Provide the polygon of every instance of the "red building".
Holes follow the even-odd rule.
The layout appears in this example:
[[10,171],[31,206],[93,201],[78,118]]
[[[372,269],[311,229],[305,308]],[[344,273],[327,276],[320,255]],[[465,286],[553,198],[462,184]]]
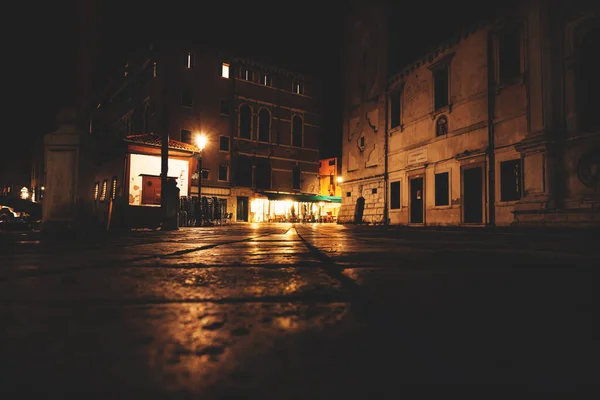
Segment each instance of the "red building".
[[92,132],[96,140],[98,163],[95,198],[99,215],[107,212],[108,198],[123,199],[131,225],[140,225],[133,216],[139,214],[147,221],[158,219],[160,199],[160,147],[162,134],[170,135],[168,176],[176,179],[182,197],[198,195],[197,138],[202,135],[207,141],[202,153],[202,196],[220,204],[224,214],[231,214],[234,221],[260,221],[269,219],[269,208],[260,205],[285,192],[291,200],[303,201],[303,196],[319,193],[319,161],[318,138],[321,118],[318,113],[318,85],[307,76],[249,60],[237,58],[185,41],[164,41],[132,53],[119,81],[112,84],[101,98],[92,116]]

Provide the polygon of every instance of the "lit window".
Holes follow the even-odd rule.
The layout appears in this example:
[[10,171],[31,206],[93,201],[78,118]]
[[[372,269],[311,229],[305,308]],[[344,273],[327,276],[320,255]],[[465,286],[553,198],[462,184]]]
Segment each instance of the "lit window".
[[229,64],[225,63],[223,63],[222,66],[222,77],[227,78],[229,78]]
[[207,180],[209,177],[209,170],[207,169],[203,169],[201,172],[202,179],[203,179]]
[[192,52],[188,53],[187,54],[185,61],[186,68],[190,69],[194,67],[194,56]]
[[304,94],[304,86],[301,82],[297,81],[295,81],[293,85],[293,92],[297,94]]
[[155,61],[153,64],[153,77],[156,77],[157,75],[157,64]]
[[265,73],[261,73],[261,76],[260,83],[266,86],[271,86],[271,76]]
[[100,201],[104,201],[106,200],[107,186],[107,180],[104,180],[102,185],[102,189],[100,197]]
[[114,200],[116,196],[117,184],[117,178],[115,177],[112,178],[111,189],[111,196],[113,200]]
[[94,200],[98,200],[99,192],[99,182],[97,182],[95,183],[94,194]]
[[241,79],[249,81],[251,81],[253,80],[253,76],[252,71],[245,67],[241,69]]

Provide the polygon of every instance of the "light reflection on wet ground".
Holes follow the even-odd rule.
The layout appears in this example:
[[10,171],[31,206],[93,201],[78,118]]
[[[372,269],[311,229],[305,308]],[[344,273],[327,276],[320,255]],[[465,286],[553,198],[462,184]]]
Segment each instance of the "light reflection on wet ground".
[[553,237],[542,240],[518,236],[390,231],[325,224],[238,225],[172,232],[141,232],[89,242],[39,242],[20,238],[0,244],[0,321],[0,341],[11,344],[0,351],[0,359],[11,368],[4,373],[1,388],[64,391],[77,390],[143,394],[147,397],[221,398],[235,393],[243,398],[275,398],[280,399],[397,397],[399,383],[515,383],[544,388],[594,381],[598,367],[589,367],[599,354],[593,334],[592,292],[597,254],[582,246],[582,240]]

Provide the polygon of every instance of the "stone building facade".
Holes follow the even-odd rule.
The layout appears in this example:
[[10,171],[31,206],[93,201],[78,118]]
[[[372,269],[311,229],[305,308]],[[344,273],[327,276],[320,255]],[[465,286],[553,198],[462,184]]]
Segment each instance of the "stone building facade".
[[[276,191],[318,194],[319,190],[319,161],[318,138],[320,129],[319,100],[319,85],[308,76],[214,50],[189,41],[161,41],[131,54],[121,77],[112,84],[101,98],[92,118],[93,133],[102,144],[97,151],[104,165],[117,155],[112,153],[110,143],[132,135],[151,134],[161,136],[167,133],[172,140],[195,145],[197,136],[204,135],[208,140],[202,152],[202,196],[221,199],[234,221],[252,221],[250,202],[263,192]],[[189,168],[192,173],[188,196],[198,196],[197,157],[193,157]]]
[[344,223],[358,221],[372,223],[384,223],[385,195],[385,151],[387,139],[385,133],[385,90],[388,77],[387,64],[387,25],[381,22],[386,20],[385,7],[379,2],[365,3],[356,1],[354,14],[362,18],[349,19],[345,24],[349,39],[344,48],[346,70],[344,72],[344,118],[342,140],[342,172],[343,180],[341,184],[342,204],[337,222]]
[[[375,144],[384,155],[383,169],[375,169],[362,159],[358,166],[349,163],[344,165],[344,214],[349,222],[364,201],[363,222],[387,221],[392,224],[428,225],[492,225],[574,223],[596,224],[600,222],[600,122],[592,116],[600,105],[594,94],[600,89],[598,73],[594,73],[593,49],[600,48],[599,16],[586,2],[528,1],[493,19],[475,25],[443,43],[432,52],[388,77],[385,87],[378,95],[346,110],[346,127],[359,126],[358,132],[365,130],[357,120],[370,114],[357,110],[371,103],[382,116],[374,132],[382,132]],[[343,140],[344,154],[356,154],[354,142]],[[354,26],[369,26],[367,18],[361,17],[362,23]],[[370,30],[380,32],[381,25]]]

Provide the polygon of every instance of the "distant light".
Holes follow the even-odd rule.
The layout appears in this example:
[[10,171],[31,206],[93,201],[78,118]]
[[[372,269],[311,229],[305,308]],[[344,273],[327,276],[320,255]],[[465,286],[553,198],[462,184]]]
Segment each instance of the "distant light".
[[222,66],[222,77],[225,78],[229,78],[229,64],[227,63],[223,63]]
[[40,186],[42,187],[40,188],[42,191],[46,189],[45,188],[44,186]]
[[27,188],[25,187],[24,186],[21,190],[21,199],[28,199],[29,197],[29,192]]
[[343,180],[342,176],[338,176],[337,178],[337,182],[340,183],[344,182],[343,181]]

